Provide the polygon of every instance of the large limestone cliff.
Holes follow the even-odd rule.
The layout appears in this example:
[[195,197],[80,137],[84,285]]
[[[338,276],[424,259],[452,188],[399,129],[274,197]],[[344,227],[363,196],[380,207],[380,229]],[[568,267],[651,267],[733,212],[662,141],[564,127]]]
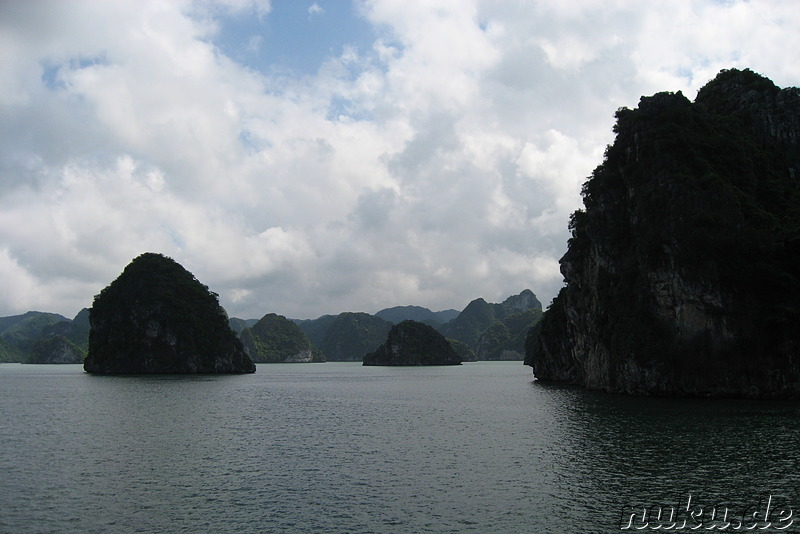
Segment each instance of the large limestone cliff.
[[663,93],[641,99],[638,109],[617,111],[616,142],[607,149],[605,161],[594,172],[583,188],[585,210],[578,210],[569,221],[572,237],[560,265],[566,284],[527,340],[526,361],[538,379],[572,383],[595,389],[634,394],[769,397],[800,397],[800,246],[800,92],[797,88],[779,89],[769,80],[750,71],[727,70],[700,90],[693,104],[681,94]]

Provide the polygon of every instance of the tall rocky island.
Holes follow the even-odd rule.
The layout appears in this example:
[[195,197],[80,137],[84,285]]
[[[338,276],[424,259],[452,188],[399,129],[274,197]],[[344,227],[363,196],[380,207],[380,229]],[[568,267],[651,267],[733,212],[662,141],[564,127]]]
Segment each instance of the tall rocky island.
[[699,91],[693,103],[679,93],[661,93],[641,99],[638,108],[617,111],[616,139],[582,190],[585,209],[573,213],[569,225],[572,235],[560,265],[566,284],[527,339],[526,361],[538,379],[578,384],[588,388],[632,394],[697,396],[800,397],[800,238],[800,91],[796,88],[781,89],[753,71],[731,69],[723,71]]
[[134,259],[115,280],[95,297],[90,313],[90,326],[88,354],[83,366],[87,372],[101,374],[213,373],[253,373],[256,366],[245,353],[241,343],[229,326],[227,315],[218,302],[217,296],[174,260],[159,254],[145,253]]
[[462,361],[445,337],[429,325],[411,320],[405,320],[391,327],[386,342],[375,351],[363,356],[363,366],[412,366],[435,365],[460,365]]

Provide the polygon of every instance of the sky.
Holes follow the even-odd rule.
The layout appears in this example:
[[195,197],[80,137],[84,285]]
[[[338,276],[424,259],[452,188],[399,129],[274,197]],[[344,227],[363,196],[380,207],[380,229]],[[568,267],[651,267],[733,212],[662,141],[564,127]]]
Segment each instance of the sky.
[[258,318],[270,312],[300,318],[413,304],[436,310],[461,309],[478,296],[496,303],[529,287],[546,306],[564,283],[557,262],[566,250],[569,214],[581,206],[580,189],[613,139],[614,112],[621,107],[635,108],[642,95],[681,90],[690,99],[723,68],[751,68],[783,87],[800,85],[800,8],[795,0],[570,0],[106,0],[3,0],[0,4],[0,317],[38,309],[73,316],[142,252],[160,252],[178,261],[214,292],[231,317]]

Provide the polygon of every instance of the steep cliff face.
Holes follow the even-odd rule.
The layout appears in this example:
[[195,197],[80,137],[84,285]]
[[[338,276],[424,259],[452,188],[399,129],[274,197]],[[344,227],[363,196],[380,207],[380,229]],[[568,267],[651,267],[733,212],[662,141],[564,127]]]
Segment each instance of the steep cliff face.
[[255,371],[255,365],[245,353],[241,343],[230,328],[227,315],[218,302],[217,296],[174,260],[159,254],[147,253],[134,259],[117,279],[96,296],[90,313],[89,351],[83,366],[87,372],[105,374],[196,373],[247,373]]
[[637,109],[617,111],[616,140],[583,188],[585,210],[574,213],[570,221],[572,237],[560,265],[566,284],[526,342],[526,361],[539,379],[569,382],[596,389],[634,394],[781,397],[800,396],[800,335],[795,327],[800,316],[800,92],[795,88],[780,90],[768,80],[750,71],[728,70],[700,90],[694,104],[681,94],[661,93],[641,100]]
[[364,356],[362,365],[369,366],[409,366],[432,365],[456,365],[461,364],[461,359],[444,337],[432,327],[424,323],[408,320],[393,326],[388,335],[385,343],[375,351]]

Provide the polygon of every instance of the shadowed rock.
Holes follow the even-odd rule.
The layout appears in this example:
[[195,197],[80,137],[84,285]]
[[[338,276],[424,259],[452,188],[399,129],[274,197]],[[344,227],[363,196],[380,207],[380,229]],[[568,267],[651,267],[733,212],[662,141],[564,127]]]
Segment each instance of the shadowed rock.
[[725,70],[700,90],[694,103],[679,93],[661,93],[641,99],[638,108],[617,110],[616,140],[583,188],[584,209],[574,213],[570,221],[572,237],[560,263],[566,284],[527,340],[526,359],[538,379],[572,383],[595,389],[633,394],[709,396],[800,397],[800,239],[800,91],[796,88],[781,89],[753,71]]

